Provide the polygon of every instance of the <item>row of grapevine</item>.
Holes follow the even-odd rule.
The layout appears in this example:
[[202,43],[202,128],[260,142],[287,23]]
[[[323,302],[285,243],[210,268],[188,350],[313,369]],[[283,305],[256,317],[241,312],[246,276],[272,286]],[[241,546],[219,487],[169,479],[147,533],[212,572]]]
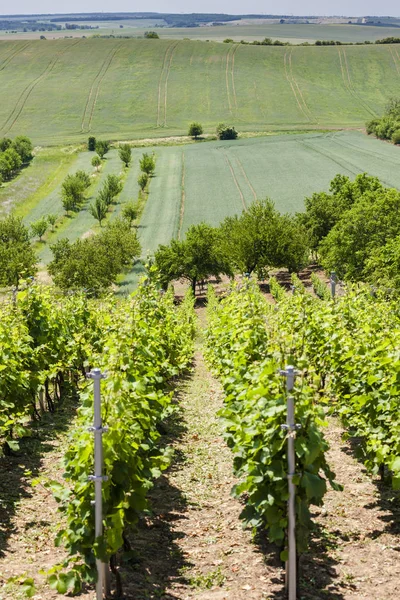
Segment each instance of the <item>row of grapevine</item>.
[[[56,536],[56,544],[66,547],[68,556],[63,564],[55,566],[49,573],[49,584],[62,593],[79,591],[83,583],[95,582],[96,576],[96,557],[108,562],[125,543],[123,534],[128,526],[134,524],[146,504],[146,495],[154,480],[169,463],[171,450],[160,447],[159,423],[173,411],[172,397],[173,379],[190,366],[193,354],[193,340],[195,328],[193,302],[191,294],[176,308],[172,293],[162,293],[154,282],[148,281],[131,298],[122,300],[111,297],[100,300],[88,300],[83,294],[56,297],[50,289],[31,284],[18,294],[15,304],[3,303],[0,310],[0,438],[11,450],[16,449],[18,437],[28,433],[31,419],[37,417],[46,408],[53,410],[56,402],[68,391],[79,397],[79,408],[71,429],[68,446],[64,459],[65,483],[48,482],[64,515],[62,528]],[[98,367],[108,375],[102,386],[102,419],[109,432],[103,435],[105,481],[103,487],[103,511],[104,535],[95,541],[94,484],[87,478],[94,473],[94,435],[88,430],[93,421],[93,388],[85,376],[91,367]]]
[[[294,482],[297,486],[296,508],[297,518],[297,545],[300,552],[305,551],[311,524],[310,505],[321,505],[329,482],[335,489],[339,488],[325,458],[328,445],[321,430],[325,422],[324,412],[316,401],[318,389],[315,383],[315,370],[307,364],[301,352],[297,352],[298,343],[297,334],[282,333],[282,316],[278,308],[267,303],[253,281],[248,281],[241,287],[236,287],[220,302],[210,289],[208,307],[209,325],[206,335],[206,357],[222,380],[226,395],[224,407],[221,413],[224,422],[227,442],[234,454],[234,470],[240,481],[233,491],[236,497],[245,497],[245,506],[241,515],[248,526],[268,529],[269,539],[283,546],[287,524],[287,504],[288,496],[286,434],[282,427],[286,419],[286,402],[285,383],[279,372],[289,363],[299,371],[294,390],[297,423],[301,426],[295,438],[296,474]],[[286,295],[275,280],[270,285],[283,300]],[[302,298],[302,293],[292,298]],[[301,321],[302,315],[296,316]]]

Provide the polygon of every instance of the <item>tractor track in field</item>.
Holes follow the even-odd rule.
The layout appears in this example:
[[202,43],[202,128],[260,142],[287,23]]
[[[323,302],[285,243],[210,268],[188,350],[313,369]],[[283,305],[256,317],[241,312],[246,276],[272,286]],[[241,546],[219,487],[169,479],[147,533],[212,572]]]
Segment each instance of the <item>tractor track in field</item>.
[[255,200],[257,200],[257,196],[256,192],[249,179],[247,175],[243,166],[243,165],[238,157],[235,157],[237,163],[242,172],[243,175],[253,195]]
[[302,93],[300,86],[299,86],[297,81],[294,76],[293,72],[292,61],[292,57],[293,49],[292,49],[289,54],[289,67],[291,79],[295,85],[297,89],[302,103],[304,107],[305,113],[309,115],[309,119],[317,124],[318,124],[318,122],[313,115],[306,102]]
[[400,70],[399,65],[397,61],[393,50],[391,46],[389,44],[388,49],[388,50],[390,53],[396,68],[397,73],[399,76],[400,78]]
[[308,144],[304,141],[298,141],[301,145],[326,158],[335,163],[340,167],[351,173],[352,175],[356,176],[359,174],[359,170],[355,171],[351,169],[348,165],[357,168],[354,164],[348,162],[346,163],[334,158],[332,154],[328,152],[325,152],[320,149],[316,148],[310,144]]
[[[81,128],[81,132],[89,132],[91,129],[91,125],[94,111],[102,82],[108,70],[115,55],[119,49],[119,45],[117,48],[113,48],[108,54],[99,69],[92,83],[86,102],[83,114]],[[88,119],[87,127],[85,129],[85,120]],[[93,101],[91,102],[93,96]]]
[[179,215],[178,234],[177,236],[179,241],[181,238],[182,228],[185,209],[185,203],[186,199],[185,190],[185,155],[182,151],[182,164],[181,171],[182,169],[181,180],[181,199]]
[[232,113],[232,104],[230,88],[229,79],[229,75],[231,72],[231,78],[233,77],[232,72],[232,67],[230,67],[230,62],[231,54],[233,54],[236,48],[232,47],[231,46],[228,50],[226,57],[225,79],[226,81],[226,88],[228,103],[228,107],[230,112]]
[[43,72],[26,86],[20,95],[12,111],[4,123],[0,130],[4,136],[12,129],[22,112],[31,94],[35,88],[54,68],[60,58],[67,50],[81,42],[79,39],[78,41],[58,53],[48,64]]
[[171,67],[172,62],[175,51],[179,43],[179,40],[172,49],[169,58],[166,74],[166,76],[164,88],[164,120],[163,127],[167,127],[167,106],[168,86],[168,81],[170,73]]
[[310,122],[310,118],[299,99],[295,88],[292,81],[291,77],[289,73],[289,60],[287,57],[288,52],[286,51],[285,50],[284,59],[284,65],[285,75],[288,82],[291,88],[299,108],[309,122]]
[[18,49],[12,54],[4,60],[0,67],[0,72],[6,68],[7,66],[13,59],[30,45],[30,42],[27,43]]
[[[351,79],[349,67],[346,53],[344,48],[341,49],[338,47],[339,56],[340,60],[343,81],[345,86],[349,92],[353,97],[371,116],[376,117],[376,114],[368,105],[359,95],[355,90]],[[341,52],[343,52],[343,62],[342,57]]]
[[[158,86],[158,97],[157,118],[157,122],[156,126],[161,127],[165,126],[166,116],[166,103],[167,101],[166,96],[167,84],[169,75],[170,67],[170,61],[172,61],[172,55],[179,42],[180,41],[176,41],[169,44],[166,49],[164,55],[162,67],[160,74]],[[162,106],[164,111],[164,125],[161,121]],[[162,97],[162,91],[164,87],[164,100]]]
[[239,183],[237,179],[232,165],[226,152],[224,152],[225,158],[225,159],[230,170],[234,181],[240,196],[243,207],[243,208],[246,212],[247,208],[247,207],[244,196],[240,187]]
[[335,144],[348,149],[355,148],[358,152],[370,157],[379,159],[394,166],[399,167],[400,165],[399,163],[392,160],[383,155],[376,152],[363,149],[356,145],[342,140],[339,141],[334,134],[329,137]]
[[235,109],[236,111],[238,107],[237,104],[237,100],[235,84],[234,70],[235,64],[235,55],[240,45],[236,45],[231,58],[231,74],[232,86],[233,98]]

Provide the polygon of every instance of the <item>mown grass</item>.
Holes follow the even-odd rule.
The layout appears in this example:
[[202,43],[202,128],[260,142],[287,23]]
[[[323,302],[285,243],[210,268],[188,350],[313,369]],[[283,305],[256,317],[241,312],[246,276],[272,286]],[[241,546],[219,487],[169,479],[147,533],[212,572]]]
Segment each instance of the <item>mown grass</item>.
[[400,53],[396,46],[288,47],[259,47],[184,40],[93,39],[0,42],[0,82],[3,100],[0,106],[0,135],[27,134],[37,144],[64,144],[84,141],[89,134],[115,139],[135,139],[185,134],[192,119],[201,121],[207,133],[212,133],[220,120],[232,122],[243,132],[264,132],[274,130],[302,130],[351,127],[363,127],[365,121],[382,111],[388,98],[400,94]]

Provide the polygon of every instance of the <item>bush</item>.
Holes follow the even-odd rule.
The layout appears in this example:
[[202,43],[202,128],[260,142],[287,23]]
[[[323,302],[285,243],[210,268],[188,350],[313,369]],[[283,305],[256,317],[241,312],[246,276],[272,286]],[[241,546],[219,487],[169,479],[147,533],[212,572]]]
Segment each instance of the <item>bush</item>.
[[374,119],[366,123],[366,131],[368,135],[374,134],[375,136],[376,134],[376,130],[380,122],[380,119]]
[[146,31],[144,35],[145,38],[150,39],[159,39],[159,35],[156,32],[152,31]]
[[96,138],[92,136],[91,135],[88,139],[88,150],[91,151],[95,151],[96,147]]
[[392,135],[392,140],[394,144],[399,145],[400,145],[400,129],[397,129]]
[[229,126],[223,123],[220,123],[217,127],[217,135],[220,140],[228,140],[235,139],[239,136],[237,132],[233,126]]

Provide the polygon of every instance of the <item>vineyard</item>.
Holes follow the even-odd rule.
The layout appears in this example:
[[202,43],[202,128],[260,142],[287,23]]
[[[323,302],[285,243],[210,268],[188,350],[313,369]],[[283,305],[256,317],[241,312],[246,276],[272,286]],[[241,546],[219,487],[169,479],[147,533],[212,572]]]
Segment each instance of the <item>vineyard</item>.
[[[96,580],[96,559],[110,563],[117,597],[121,596],[125,585],[135,590],[135,563],[128,562],[138,551],[138,543],[148,544],[150,530],[143,529],[143,514],[149,514],[148,495],[159,504],[161,527],[164,513],[168,516],[168,496],[152,496],[153,485],[163,472],[185,486],[171,448],[178,442],[164,433],[167,421],[177,411],[175,389],[193,359],[196,326],[191,296],[175,308],[171,292],[160,293],[157,284],[149,280],[128,300],[90,300],[79,294],[59,298],[36,284],[29,284],[9,303],[4,301],[1,308],[0,350],[2,363],[0,430],[5,456],[21,454],[26,436],[36,435],[34,425],[49,413],[57,413],[71,398],[79,408],[69,427],[63,454],[63,478],[43,479],[41,485],[54,494],[59,506],[55,542],[65,558],[43,572],[49,588],[61,593],[84,591],[84,599]],[[398,438],[398,366],[399,310],[395,302],[361,287],[346,289],[332,300],[326,285],[315,274],[311,277],[314,293],[293,274],[290,294],[272,276],[268,288],[275,301],[269,302],[251,279],[235,284],[220,298],[209,288],[203,356],[221,382],[224,399],[218,417],[227,449],[227,468],[234,470],[233,498],[238,513],[248,532],[269,537],[267,555],[276,554],[275,573],[280,574],[279,561],[287,560],[287,506],[288,496],[286,410],[287,394],[282,370],[291,364],[296,370],[294,391],[296,432],[295,437],[296,534],[301,594],[310,599],[305,586],[317,533],[329,528],[315,519],[334,493],[338,507],[351,482],[337,476],[332,463],[332,418],[339,418],[353,444],[353,451],[371,475],[395,495],[400,486],[400,452]],[[94,485],[88,478],[93,472],[93,433],[88,430],[93,420],[93,388],[85,376],[94,365],[107,375],[102,387],[104,434],[103,537],[94,539]],[[191,580],[201,587],[230,590],[230,578],[220,566],[208,575],[200,570]],[[192,456],[189,498],[204,486],[193,482],[206,467],[203,454],[192,448],[199,434],[192,434],[186,451]],[[24,590],[34,596],[36,584],[45,592],[37,572],[5,580],[6,589]],[[222,447],[218,459],[210,444],[208,463],[215,464],[213,478],[220,482]],[[200,391],[196,390],[185,410],[194,411]],[[215,502],[225,493],[217,482]],[[206,512],[207,502],[193,510]],[[249,541],[239,538],[245,552]],[[284,598],[275,585],[276,598]],[[256,582],[250,588],[257,592]]]

